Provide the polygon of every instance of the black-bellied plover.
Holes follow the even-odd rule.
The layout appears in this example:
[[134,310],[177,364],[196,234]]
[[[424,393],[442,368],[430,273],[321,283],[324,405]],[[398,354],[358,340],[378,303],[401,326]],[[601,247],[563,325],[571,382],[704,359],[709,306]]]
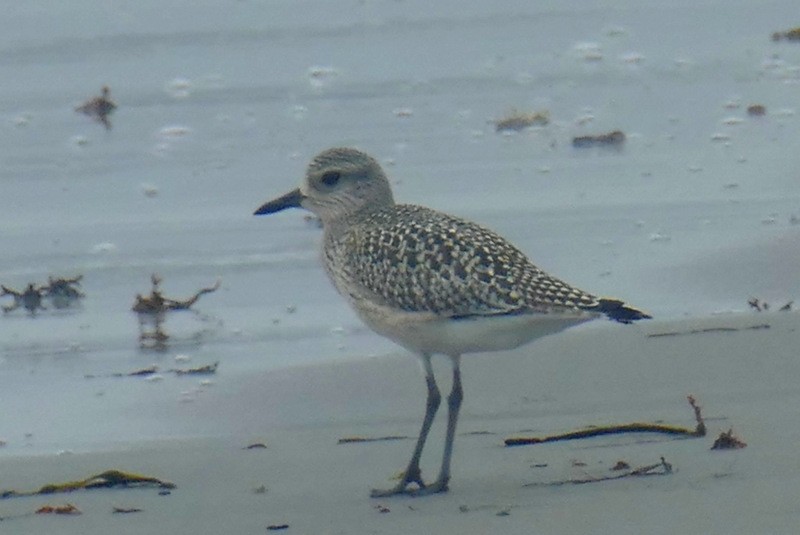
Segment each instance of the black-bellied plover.
[[[257,208],[255,215],[271,214],[292,207],[303,207],[321,218],[324,231],[322,250],[324,266],[332,282],[370,328],[420,356],[427,385],[426,409],[420,434],[405,473],[394,489],[372,491],[375,497],[404,493],[416,495],[447,491],[450,476],[450,464],[457,420],[463,395],[460,376],[461,354],[509,349],[603,315],[623,323],[651,317],[617,300],[598,298],[549,275],[530,262],[526,256],[498,234],[471,222],[421,206],[395,203],[389,182],[377,160],[353,148],[332,148],[317,155],[309,165],[302,186]],[[452,363],[453,375],[444,450],[440,472],[434,483],[426,484],[422,479],[419,464],[422,451],[441,398],[431,364],[432,354],[445,354]]]

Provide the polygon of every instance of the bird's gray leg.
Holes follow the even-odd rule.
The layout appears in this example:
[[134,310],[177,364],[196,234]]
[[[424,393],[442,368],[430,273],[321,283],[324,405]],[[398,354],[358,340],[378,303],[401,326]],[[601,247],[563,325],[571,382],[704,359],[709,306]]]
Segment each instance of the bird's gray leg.
[[448,402],[448,418],[444,450],[440,472],[435,482],[413,493],[417,495],[422,495],[438,493],[447,491],[450,478],[450,467],[456,428],[460,408],[463,397],[463,391],[461,382],[460,367],[460,356],[453,356],[451,359],[453,367],[453,375],[452,388],[447,400]]
[[400,482],[393,488],[386,490],[373,489],[371,497],[383,497],[410,492],[406,489],[410,483],[416,483],[420,489],[426,488],[421,476],[419,465],[421,456],[428,434],[441,401],[441,396],[436,383],[431,363],[431,355],[423,353],[422,358],[427,388],[426,410],[419,436],[410,461]]

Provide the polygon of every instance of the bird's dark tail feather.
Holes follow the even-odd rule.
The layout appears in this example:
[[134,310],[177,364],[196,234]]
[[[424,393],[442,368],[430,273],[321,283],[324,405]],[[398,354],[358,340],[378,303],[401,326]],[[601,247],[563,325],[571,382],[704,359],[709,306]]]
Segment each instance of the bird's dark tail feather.
[[628,306],[620,300],[603,298],[599,300],[597,310],[605,314],[610,318],[616,321],[627,324],[643,319],[648,319],[653,318],[649,314]]

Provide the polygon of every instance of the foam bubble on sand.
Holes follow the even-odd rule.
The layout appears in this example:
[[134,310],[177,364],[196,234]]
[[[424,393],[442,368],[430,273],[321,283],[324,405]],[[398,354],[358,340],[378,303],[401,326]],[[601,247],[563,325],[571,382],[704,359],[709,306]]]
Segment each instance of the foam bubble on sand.
[[118,249],[117,245],[111,242],[101,242],[92,246],[90,250],[90,254],[104,254],[113,253],[117,251]]
[[657,232],[653,233],[649,236],[649,241],[652,242],[667,242],[671,241],[671,237],[667,235]]
[[177,99],[189,97],[194,86],[189,79],[178,77],[168,81],[164,88],[167,93],[172,97]]
[[729,125],[738,125],[742,123],[744,119],[737,117],[727,117],[722,120],[723,125],[724,124]]
[[622,54],[618,58],[623,62],[629,64],[640,64],[645,60],[645,56],[643,54],[636,52],[630,52]]
[[75,135],[70,138],[70,144],[77,147],[83,147],[89,144],[89,140],[86,136],[80,135]]
[[578,42],[573,47],[573,51],[582,59],[587,62],[595,62],[602,61],[603,57],[602,49],[599,43],[593,42]]
[[306,106],[297,104],[299,105],[294,105],[291,109],[291,113],[295,120],[300,120],[304,119],[308,112],[308,108]]
[[158,136],[162,138],[169,138],[167,139],[180,138],[185,137],[192,133],[192,129],[189,127],[181,125],[169,125],[161,128],[158,132]]
[[17,127],[23,127],[28,126],[32,117],[29,113],[24,113],[17,116],[12,119],[12,124]]
[[723,103],[723,108],[728,109],[737,109],[741,107],[741,99],[738,97],[732,97]]

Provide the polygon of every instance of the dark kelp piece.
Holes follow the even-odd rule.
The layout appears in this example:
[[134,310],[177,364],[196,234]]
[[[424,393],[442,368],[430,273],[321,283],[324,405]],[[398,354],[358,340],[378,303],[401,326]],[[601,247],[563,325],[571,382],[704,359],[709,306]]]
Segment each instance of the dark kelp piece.
[[81,480],[47,484],[36,490],[28,491],[6,490],[0,492],[0,498],[5,499],[15,497],[56,494],[57,493],[66,493],[81,490],[103,489],[110,488],[128,488],[151,487],[166,489],[173,489],[177,486],[170,482],[153,477],[115,470],[108,470]]
[[581,439],[605,435],[629,433],[658,433],[686,437],[702,437],[706,435],[706,428],[701,413],[701,409],[693,396],[688,396],[688,400],[693,410],[697,424],[694,429],[682,427],[651,423],[634,423],[618,425],[594,427],[562,434],[540,437],[512,437],[505,440],[505,446],[512,446],[531,445],[550,442]]

